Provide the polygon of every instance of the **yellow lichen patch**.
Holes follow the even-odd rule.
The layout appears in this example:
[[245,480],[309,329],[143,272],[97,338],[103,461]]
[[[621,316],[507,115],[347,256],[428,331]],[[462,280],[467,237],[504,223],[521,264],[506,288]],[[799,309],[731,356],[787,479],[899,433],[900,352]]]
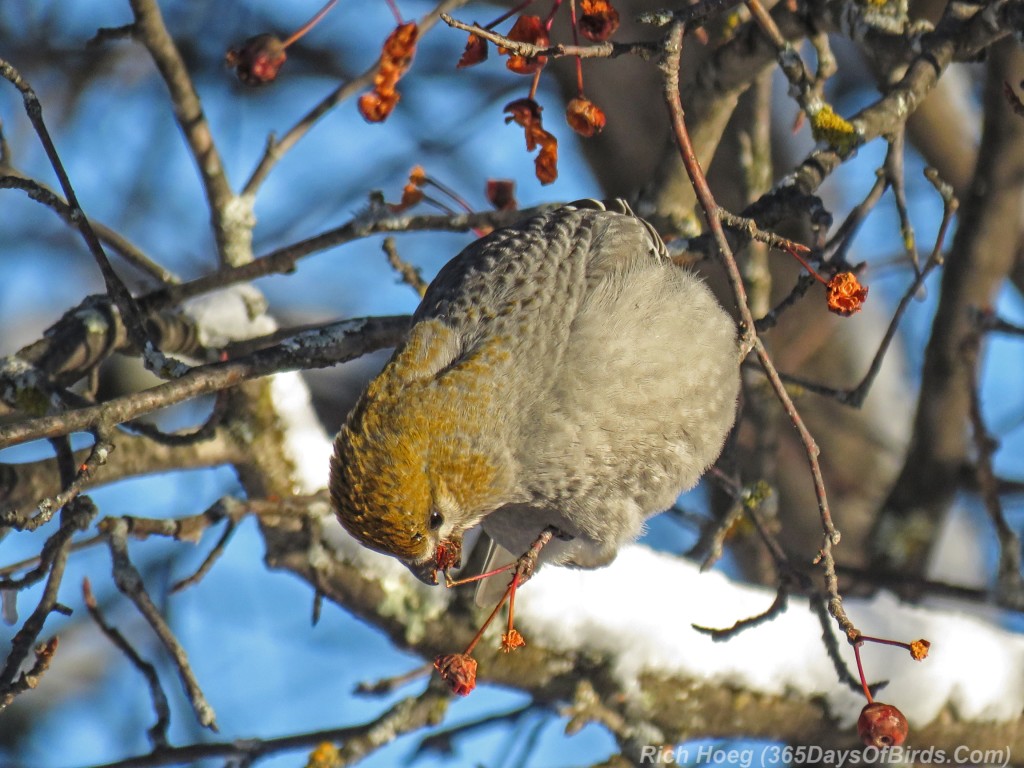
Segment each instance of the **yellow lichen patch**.
[[859,140],[853,125],[835,112],[832,107],[826,104],[812,116],[811,121],[812,134],[816,140],[826,142],[844,156],[854,149]]
[[340,764],[341,755],[336,747],[328,742],[321,742],[309,755],[307,761],[306,768],[334,768]]

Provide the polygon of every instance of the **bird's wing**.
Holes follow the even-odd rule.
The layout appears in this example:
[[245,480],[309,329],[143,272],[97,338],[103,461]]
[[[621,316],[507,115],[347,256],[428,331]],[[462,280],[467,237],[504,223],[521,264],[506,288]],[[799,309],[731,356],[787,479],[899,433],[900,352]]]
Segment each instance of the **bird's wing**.
[[[596,201],[587,198],[500,229],[471,244],[447,264],[432,281],[413,319],[438,318],[462,337],[464,350],[500,333],[516,338],[527,334],[557,342],[554,336],[566,332],[589,288],[612,271],[623,271],[644,263],[669,259],[666,247],[651,225],[634,214],[623,200]],[[529,319],[534,318],[544,327],[545,335],[530,333]]]

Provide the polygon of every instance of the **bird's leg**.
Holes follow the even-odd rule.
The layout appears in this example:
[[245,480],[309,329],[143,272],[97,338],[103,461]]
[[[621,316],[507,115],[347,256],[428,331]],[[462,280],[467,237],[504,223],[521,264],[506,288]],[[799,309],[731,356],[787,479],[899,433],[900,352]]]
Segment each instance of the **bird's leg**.
[[514,564],[515,572],[512,584],[514,595],[515,587],[524,583],[532,576],[536,569],[541,551],[553,538],[557,537],[561,539],[565,536],[554,527],[547,527],[538,537],[526,552],[518,558]]

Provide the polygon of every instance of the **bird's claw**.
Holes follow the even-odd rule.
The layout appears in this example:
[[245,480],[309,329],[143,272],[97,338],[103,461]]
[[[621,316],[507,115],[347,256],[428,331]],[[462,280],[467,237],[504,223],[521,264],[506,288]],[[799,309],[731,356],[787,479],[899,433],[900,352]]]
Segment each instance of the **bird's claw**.
[[553,527],[549,527],[542,532],[527,551],[516,560],[514,575],[517,585],[521,585],[531,578],[537,567],[541,550],[555,537],[565,541],[573,537],[567,536]]

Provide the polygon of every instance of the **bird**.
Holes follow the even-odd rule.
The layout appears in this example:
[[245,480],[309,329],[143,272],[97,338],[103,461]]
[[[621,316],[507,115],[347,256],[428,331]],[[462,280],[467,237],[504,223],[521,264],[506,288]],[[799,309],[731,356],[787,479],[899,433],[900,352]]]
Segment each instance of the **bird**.
[[674,263],[654,227],[617,200],[579,200],[496,230],[469,245],[443,267],[426,290],[405,340],[361,395],[334,440],[329,482],[331,503],[343,527],[365,546],[397,558],[425,583],[437,584],[437,571],[459,566],[464,533],[478,525],[504,551],[521,555],[549,531],[536,562],[590,569],[611,563],[620,547],[642,535],[647,518],[670,507],[716,460],[735,421],[739,388],[740,348],[736,324],[698,275]]

